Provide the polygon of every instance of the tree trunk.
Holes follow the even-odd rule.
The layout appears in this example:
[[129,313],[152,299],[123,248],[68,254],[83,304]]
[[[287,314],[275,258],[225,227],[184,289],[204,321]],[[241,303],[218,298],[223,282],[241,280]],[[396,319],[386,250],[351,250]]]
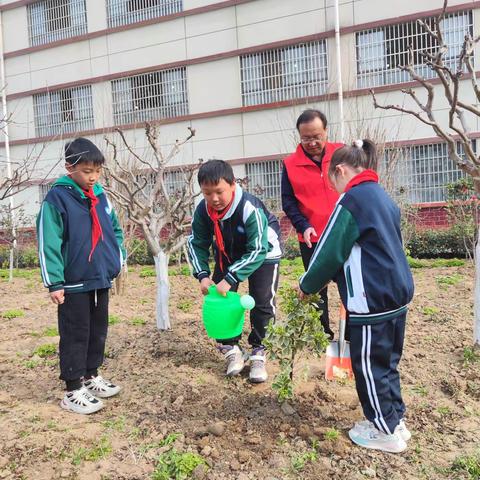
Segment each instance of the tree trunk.
[[14,247],[13,245],[10,249],[9,260],[9,282],[12,282],[13,280],[14,261]]
[[157,328],[160,330],[166,330],[170,329],[169,308],[169,295],[170,291],[168,273],[168,256],[161,249],[158,254],[154,256],[156,276],[157,280],[156,314],[156,318]]
[[475,259],[475,268],[474,309],[474,346],[480,349],[480,237],[477,236],[474,253]]

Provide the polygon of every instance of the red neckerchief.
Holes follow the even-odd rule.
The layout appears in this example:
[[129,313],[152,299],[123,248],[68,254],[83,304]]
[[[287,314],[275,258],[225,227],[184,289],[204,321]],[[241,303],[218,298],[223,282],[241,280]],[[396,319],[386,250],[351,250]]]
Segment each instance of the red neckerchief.
[[235,191],[234,189],[231,200],[224,210],[221,213],[211,207],[207,203],[207,211],[214,224],[214,233],[217,246],[219,253],[219,263],[221,272],[223,272],[223,256],[225,256],[229,262],[230,260],[225,250],[225,247],[222,234],[219,222],[226,214],[229,210],[234,201],[235,195]]
[[362,183],[370,181],[376,182],[378,183],[379,178],[377,173],[373,170],[367,169],[361,172],[355,176],[349,181],[344,190],[344,193],[348,191],[351,188]]
[[96,206],[99,201],[93,192],[93,187],[89,190],[82,190],[87,198],[90,199],[90,213],[92,221],[92,247],[89,256],[88,261],[90,262],[94,251],[100,238],[103,240],[103,234],[98,214],[96,210]]

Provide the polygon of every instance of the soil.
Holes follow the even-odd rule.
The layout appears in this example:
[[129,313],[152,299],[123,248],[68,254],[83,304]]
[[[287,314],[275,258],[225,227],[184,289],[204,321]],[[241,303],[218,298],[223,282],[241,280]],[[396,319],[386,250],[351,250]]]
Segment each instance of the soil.
[[[415,269],[416,295],[409,314],[405,350],[401,365],[404,398],[408,408],[406,422],[413,435],[406,453],[395,455],[362,449],[349,442],[347,431],[362,416],[353,383],[325,382],[322,361],[304,358],[297,367],[296,398],[288,408],[281,408],[270,385],[277,366],[269,362],[270,380],[265,384],[252,386],[248,381],[248,369],[234,379],[224,378],[223,360],[205,333],[201,321],[201,300],[197,281],[187,276],[171,275],[171,331],[161,332],[156,329],[154,311],[155,278],[140,276],[140,268],[129,271],[127,293],[111,298],[112,323],[107,342],[107,357],[101,374],[122,386],[121,394],[106,401],[106,407],[95,415],[83,416],[63,411],[58,405],[63,395],[56,354],[42,358],[36,348],[46,344],[58,345],[56,326],[56,309],[41,286],[38,272],[27,272],[11,284],[0,280],[0,317],[15,309],[25,314],[16,318],[0,318],[0,479],[67,479],[112,480],[152,478],[158,456],[173,447],[165,444],[169,434],[179,433],[173,445],[178,452],[196,452],[206,459],[209,469],[198,467],[192,477],[198,479],[272,480],[293,479],[471,479],[480,477],[453,466],[457,457],[477,454],[480,443],[480,361],[467,358],[472,342],[473,267],[467,266]],[[286,267],[281,282],[294,282],[297,276]],[[338,309],[331,307],[332,317]]]

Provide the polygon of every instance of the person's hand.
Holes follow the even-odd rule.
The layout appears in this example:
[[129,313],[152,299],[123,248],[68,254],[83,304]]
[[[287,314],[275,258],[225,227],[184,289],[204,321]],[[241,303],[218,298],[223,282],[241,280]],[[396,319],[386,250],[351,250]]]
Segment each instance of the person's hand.
[[200,285],[201,292],[203,295],[207,295],[208,293],[208,288],[215,283],[208,277],[206,277],[201,280]]
[[53,303],[59,305],[64,303],[65,298],[64,294],[64,290],[62,289],[63,290],[59,290],[52,292],[50,292],[50,298]]
[[312,247],[311,238],[313,236],[317,236],[317,234],[314,228],[312,227],[310,227],[306,229],[303,234],[303,237],[308,248],[310,248]]
[[297,292],[297,296],[300,300],[304,300],[305,299],[307,295],[301,290],[300,286],[297,286],[296,288]]
[[226,296],[227,292],[231,289],[231,285],[225,280],[223,280],[216,284],[217,291],[221,294],[221,295]]

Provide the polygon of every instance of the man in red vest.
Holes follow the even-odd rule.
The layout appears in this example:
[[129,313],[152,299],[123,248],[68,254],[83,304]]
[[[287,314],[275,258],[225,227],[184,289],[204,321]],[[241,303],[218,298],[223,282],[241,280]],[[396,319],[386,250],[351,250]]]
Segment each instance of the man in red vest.
[[[281,183],[282,208],[297,232],[300,245],[300,251],[305,270],[307,269],[318,240],[323,232],[338,199],[338,194],[331,185],[328,176],[328,171],[331,158],[334,151],[344,145],[340,143],[331,143],[327,141],[327,118],[320,110],[307,109],[299,116],[296,126],[300,136],[300,143],[297,147],[296,151],[284,160]],[[330,328],[329,321],[327,287],[320,292],[324,310],[321,317],[321,321],[326,333],[333,339],[333,332]]]

